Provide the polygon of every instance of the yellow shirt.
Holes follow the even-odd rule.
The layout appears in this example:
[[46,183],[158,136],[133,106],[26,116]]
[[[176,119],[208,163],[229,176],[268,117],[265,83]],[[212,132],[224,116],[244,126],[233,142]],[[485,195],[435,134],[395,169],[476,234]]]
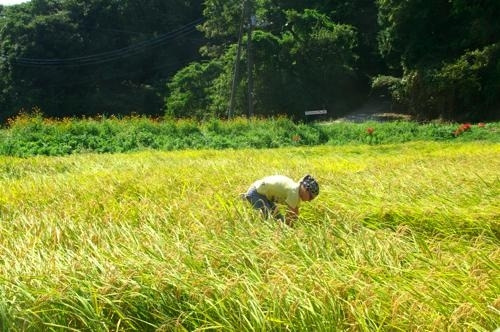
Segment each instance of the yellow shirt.
[[285,176],[281,175],[272,175],[256,181],[254,185],[258,193],[266,196],[269,200],[277,203],[286,204],[292,208],[296,208],[300,205],[300,200],[299,193],[300,183],[293,180]]

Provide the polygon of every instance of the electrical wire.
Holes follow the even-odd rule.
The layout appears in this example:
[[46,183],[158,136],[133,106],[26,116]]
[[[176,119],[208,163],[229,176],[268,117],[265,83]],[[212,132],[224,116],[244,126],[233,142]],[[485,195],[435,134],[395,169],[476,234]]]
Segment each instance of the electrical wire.
[[[14,59],[15,64],[43,66],[47,65],[51,66],[86,65],[100,64],[131,56],[142,52],[147,48],[151,48],[159,46],[169,41],[191,33],[196,31],[195,25],[198,23],[191,23],[169,33],[129,46],[115,50],[87,56],[59,59],[46,59],[24,58],[18,58]],[[198,20],[194,22],[199,22]]]
[[[111,75],[107,75],[106,77],[95,77],[87,76],[86,78],[77,80],[66,80],[62,82],[55,82],[51,84],[45,85],[48,87],[72,86],[79,85],[84,85],[90,83],[100,82],[114,80],[120,78],[133,76],[135,74],[142,73],[142,70],[137,70],[135,71],[131,71],[115,73]],[[199,60],[204,58],[200,56],[189,58],[179,61],[173,62],[157,65],[147,69],[151,71],[159,69],[172,68],[167,72],[171,74],[177,70],[176,68],[194,61]]]
[[[125,47],[111,51],[103,52],[85,56],[56,59],[28,58],[24,57],[12,58],[12,63],[23,66],[34,67],[52,66],[53,67],[57,66],[62,67],[95,65],[105,63],[132,56],[143,52],[147,49],[150,49],[158,47],[170,41],[190,34],[196,31],[196,26],[204,20],[200,18],[172,31],[154,38]],[[5,60],[7,58],[1,57]]]

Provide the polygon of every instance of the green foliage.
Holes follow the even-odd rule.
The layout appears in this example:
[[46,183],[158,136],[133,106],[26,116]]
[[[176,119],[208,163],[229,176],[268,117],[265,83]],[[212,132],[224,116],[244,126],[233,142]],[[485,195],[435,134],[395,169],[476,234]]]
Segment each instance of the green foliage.
[[315,10],[306,10],[301,13],[291,10],[287,13],[287,28],[282,35],[281,46],[284,50],[280,70],[287,73],[281,75],[282,81],[274,89],[284,89],[288,98],[283,106],[288,113],[300,119],[305,109],[327,108],[332,115],[339,115],[348,111],[338,101],[349,103],[354,99],[356,76],[355,71],[357,56],[354,52],[357,42],[357,35],[354,28],[349,25],[336,24],[327,16]]
[[238,33],[243,7],[243,2],[239,0],[228,0],[224,1],[216,0],[205,0],[204,3],[203,14],[206,19],[200,27],[200,28],[207,38],[209,43],[208,46],[205,46],[205,51],[212,56],[216,57],[220,56],[224,52],[224,48],[229,44],[237,40]]
[[422,119],[436,118],[480,121],[484,119],[494,119],[496,110],[500,105],[500,99],[496,92],[500,87],[500,44],[494,44],[483,49],[467,52],[453,62],[444,63],[436,67],[425,67],[413,70],[406,70],[403,79],[384,76],[380,76],[373,81],[373,88],[387,88],[395,101],[406,108],[418,117]]
[[167,85],[168,94],[165,100],[166,116],[172,118],[195,118],[199,120],[206,120],[213,117],[220,118],[226,117],[229,105],[230,91],[229,87],[231,80],[231,71],[234,58],[235,47],[231,47],[226,54],[208,61],[200,63],[196,62],[191,64],[174,75]]
[[[301,120],[305,109],[328,108],[331,115],[344,114],[352,104],[359,102],[360,89],[355,86],[359,83],[356,72],[356,62],[359,56],[355,53],[358,37],[355,28],[350,25],[334,23],[329,16],[319,11],[305,8],[300,11],[289,9],[280,11],[284,25],[278,30],[272,23],[267,23],[266,16],[277,15],[280,9],[273,7],[267,9],[257,2],[255,10],[261,17],[251,36],[254,65],[253,69],[255,114],[263,116],[275,116],[284,114]],[[234,63],[236,56],[236,46],[229,33],[233,31],[228,25],[234,17],[240,17],[241,7],[232,2],[222,3],[208,0],[205,15],[217,9],[222,13],[215,18],[209,17],[202,28],[207,38],[211,38],[221,47],[204,50],[213,57],[210,62],[219,64],[216,70],[209,75],[202,74],[203,70],[199,68],[197,74],[192,68],[178,73],[167,86],[166,111],[168,115],[172,113],[201,118],[205,117],[208,109],[208,115],[217,116],[225,115],[229,106],[230,90],[234,73]],[[248,78],[247,71],[248,55],[243,51],[243,58],[239,64],[240,71],[237,80],[237,88],[235,92],[236,106],[235,115],[243,115],[247,113],[248,98],[247,94]]]
[[222,70],[221,64],[216,61],[212,61],[207,63],[193,63],[179,71],[167,85],[169,92],[166,101],[166,112],[167,116],[175,118],[190,117],[194,117],[200,119],[218,116],[222,114],[211,114],[206,111],[212,104],[210,98],[214,95],[211,91],[212,83],[220,74]]
[[21,109],[29,109],[34,106],[42,107],[48,115],[61,117],[65,116],[107,114],[130,114],[134,112],[153,115],[160,113],[162,98],[158,94],[159,87],[163,91],[166,78],[193,60],[198,58],[198,49],[202,41],[195,27],[201,15],[201,1],[151,0],[91,0],[87,1],[63,0],[33,0],[20,5],[6,7],[2,12],[0,35],[0,108],[0,121],[4,121]]
[[500,56],[498,40],[496,36],[500,35],[500,24],[497,17],[500,12],[500,5],[498,1],[467,2],[463,1],[420,1],[378,0],[380,28],[379,38],[379,50],[383,54],[395,73],[400,72],[400,81],[391,81],[390,90],[395,100],[412,113],[423,119],[443,118],[447,119],[477,121],[498,118],[500,99],[498,92],[500,87],[499,70]]
[[23,157],[37,155],[61,155],[92,152],[103,153],[125,152],[149,149],[162,150],[248,148],[273,148],[291,146],[306,146],[326,144],[336,145],[357,144],[385,144],[424,140],[440,141],[445,140],[457,140],[461,141],[480,140],[499,142],[499,123],[475,125],[461,135],[454,134],[459,124],[420,124],[412,122],[364,123],[333,123],[327,124],[317,123],[296,123],[287,118],[282,117],[266,120],[237,118],[230,121],[225,121],[214,118],[208,121],[200,122],[190,119],[177,120],[173,119],[161,120],[138,116],[120,118],[114,117],[103,117],[95,119],[74,119],[66,118],[61,120],[45,119],[39,111],[30,115],[25,114],[11,120],[8,128],[0,130],[0,154]]
[[391,65],[412,69],[419,66],[436,64],[453,61],[464,54],[467,50],[481,49],[498,41],[497,35],[500,31],[500,25],[496,16],[500,11],[500,4],[494,0],[489,0],[478,2],[471,2],[458,0],[450,1],[445,0],[429,1],[411,0],[407,1],[393,0],[377,0],[379,10],[378,14],[381,27],[379,38],[381,52],[391,60]]
[[[500,104],[499,89],[499,48],[498,44],[500,5],[496,0],[473,1],[453,0],[355,0],[351,1],[219,0],[87,0],[33,0],[20,5],[1,7],[0,32],[0,122],[4,121],[22,110],[40,106],[50,116],[59,117],[103,114],[110,115],[131,114],[162,115],[203,120],[213,117],[223,118],[227,114],[234,76],[236,81],[234,116],[247,115],[249,107],[248,77],[253,77],[254,113],[259,116],[287,116],[301,121],[305,110],[325,108],[331,117],[341,116],[378,92],[369,88],[385,86],[397,105],[425,120],[440,118],[456,121],[497,121]],[[235,64],[238,39],[242,45],[240,62]],[[247,54],[247,45],[251,45],[251,54]],[[236,65],[241,69],[235,77]]]

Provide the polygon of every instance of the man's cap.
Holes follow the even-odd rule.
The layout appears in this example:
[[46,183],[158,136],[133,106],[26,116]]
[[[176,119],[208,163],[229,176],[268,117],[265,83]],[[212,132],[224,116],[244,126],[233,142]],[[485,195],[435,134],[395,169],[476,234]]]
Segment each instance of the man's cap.
[[310,192],[315,198],[319,193],[319,185],[317,182],[311,175],[307,174],[302,179],[300,183],[306,188],[306,190]]

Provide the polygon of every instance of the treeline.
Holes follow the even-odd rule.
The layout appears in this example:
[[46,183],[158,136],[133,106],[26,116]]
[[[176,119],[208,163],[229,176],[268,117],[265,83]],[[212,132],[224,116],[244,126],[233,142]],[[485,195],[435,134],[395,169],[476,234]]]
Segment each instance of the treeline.
[[19,5],[0,7],[0,106],[2,121],[23,109],[28,111],[35,107],[42,109],[47,116],[59,117],[104,114],[137,113],[155,115],[163,113],[163,97],[166,83],[179,69],[200,58],[198,51],[205,41],[197,27],[202,21],[201,0],[185,1],[171,0],[32,0]]
[[419,118],[479,121],[497,119],[500,112],[500,2],[493,0],[472,1],[454,0],[360,0],[346,1],[222,0],[188,1],[166,0],[32,0],[24,4],[0,8],[0,118],[4,121],[22,109],[41,108],[46,115],[56,117],[104,114],[142,114],[203,119],[246,115],[272,116],[283,114],[301,120],[305,110],[324,109],[333,117],[342,115],[371,96],[387,95],[393,101],[393,109],[409,112]]

